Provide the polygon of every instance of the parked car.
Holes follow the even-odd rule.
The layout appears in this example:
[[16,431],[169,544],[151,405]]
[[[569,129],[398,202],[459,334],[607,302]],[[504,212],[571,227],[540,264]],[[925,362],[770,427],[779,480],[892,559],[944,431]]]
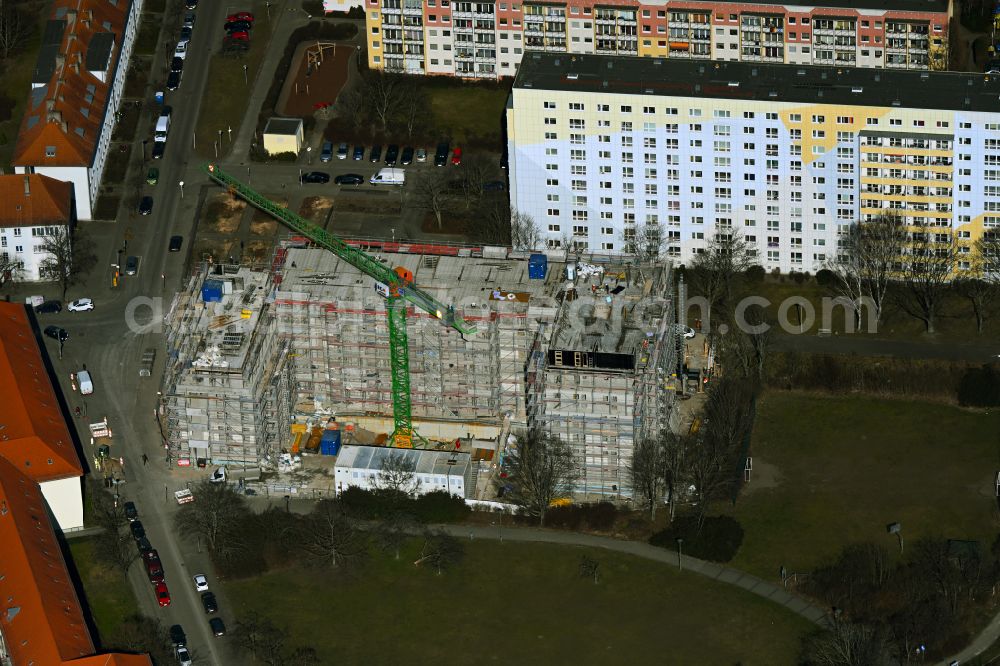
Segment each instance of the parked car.
[[320,162],[329,162],[332,160],[333,152],[333,144],[329,141],[325,141],[322,145],[320,156]]
[[147,560],[152,560],[159,561],[158,551],[155,549],[150,548],[150,549],[142,553],[142,557]]
[[166,142],[164,141],[155,141],[153,147],[151,155],[152,159],[161,159],[164,153]]
[[148,171],[146,180],[147,184],[152,185],[156,185],[158,182],[159,173],[159,169],[155,167],[151,167]]
[[35,313],[48,314],[61,312],[62,308],[62,303],[57,300],[49,300],[42,303],[34,308]]
[[248,32],[252,29],[252,25],[250,22],[239,20],[226,22],[224,25],[224,29],[228,32]]
[[218,605],[214,593],[210,592],[205,592],[201,594],[201,599],[205,612],[210,614],[218,611]]
[[182,646],[186,645],[186,635],[181,625],[175,624],[170,627],[169,632],[171,643],[176,646]]
[[225,635],[226,631],[225,625],[221,618],[216,617],[209,620],[210,629],[215,637],[220,637]]
[[364,150],[365,152],[364,146],[356,145],[353,150],[352,159],[358,161],[364,159]]
[[177,252],[181,249],[183,241],[183,237],[178,235],[170,237],[168,248],[168,252]]
[[144,556],[148,553],[154,551],[147,537],[144,537],[136,541],[137,547],[140,553]]
[[385,164],[387,166],[392,167],[396,165],[398,160],[399,154],[399,145],[389,145],[386,151]]
[[456,166],[461,164],[462,158],[462,149],[459,147],[457,147],[452,150],[451,164]]
[[49,326],[45,328],[43,332],[46,336],[64,343],[69,337],[68,332],[63,328],[55,326]]
[[166,585],[164,582],[158,582],[155,586],[155,593],[160,607],[170,606],[171,600],[170,594]]
[[164,582],[164,573],[161,562],[159,560],[151,561],[147,560],[146,564],[147,570],[147,574],[151,583],[154,584]]
[[68,304],[67,309],[71,312],[79,312],[94,310],[94,303],[92,299],[88,298],[81,298],[73,301]]
[[170,72],[181,72],[185,61],[184,58],[178,57],[173,57],[171,61]]
[[148,195],[143,196],[139,204],[138,211],[142,216],[150,215],[153,209],[153,197]]
[[248,12],[237,12],[227,16],[226,20],[227,22],[236,21],[246,21],[252,24],[255,20],[253,14]]
[[134,256],[128,256],[126,260],[125,269],[124,271],[125,275],[136,275],[138,270],[139,265],[139,261],[138,257]]
[[196,591],[201,592],[205,592],[209,590],[207,578],[204,574],[196,574],[193,578],[196,587]]
[[130,523],[130,527],[131,533],[134,539],[138,540],[146,536],[145,533],[144,527],[140,520],[135,520]]
[[400,164],[405,166],[411,164],[413,160],[414,154],[414,149],[408,146],[402,149],[402,153],[400,159]]
[[173,71],[168,74],[165,86],[167,90],[172,91],[178,89],[181,82],[181,77],[182,75],[180,71]]
[[178,42],[181,43],[181,42],[185,43],[190,42],[192,36],[193,30],[191,27],[182,27],[179,35]]
[[179,646],[175,647],[175,656],[180,666],[192,666],[192,661],[190,653],[186,646]]
[[690,339],[695,337],[696,331],[692,328],[685,325],[678,325],[679,331],[685,339]]
[[381,158],[382,149],[381,145],[377,144],[372,146],[370,153],[370,162],[377,163]]
[[415,158],[417,162],[422,163],[426,161],[427,155],[426,149],[422,148],[417,148],[415,154]]
[[138,517],[137,509],[134,502],[129,501],[124,503],[123,508],[125,516],[129,522],[135,521]]
[[183,25],[187,27],[193,27],[196,21],[196,13],[193,11],[186,11],[184,17]]
[[186,58],[188,43],[179,43],[175,48],[174,53],[174,57],[178,57],[183,59]]
[[185,0],[185,8],[189,10],[195,10],[198,5],[198,0]]
[[330,177],[328,173],[317,171],[303,173],[302,179],[302,183],[323,184],[329,183]]
[[229,33],[228,38],[229,40],[239,42],[249,42],[249,33],[244,31],[239,31],[235,32]]
[[365,179],[362,175],[350,173],[336,176],[334,179],[334,183],[340,185],[359,185],[363,183]]
[[446,141],[438,144],[434,158],[434,165],[440,167],[444,166],[446,165],[449,152],[449,145]]

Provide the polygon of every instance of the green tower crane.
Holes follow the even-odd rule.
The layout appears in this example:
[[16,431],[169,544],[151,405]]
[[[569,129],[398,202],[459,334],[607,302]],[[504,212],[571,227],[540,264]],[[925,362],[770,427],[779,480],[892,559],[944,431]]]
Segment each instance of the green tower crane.
[[412,424],[407,327],[407,302],[434,316],[464,336],[474,336],[477,328],[455,313],[454,308],[447,306],[414,285],[412,272],[402,267],[389,268],[365,252],[349,245],[336,236],[265,197],[247,185],[226,173],[218,165],[208,164],[205,168],[210,178],[229,190],[232,195],[239,197],[311,240],[315,244],[326,249],[383,285],[381,291],[386,297],[386,311],[388,320],[394,425],[391,441],[394,447],[411,448],[414,434]]

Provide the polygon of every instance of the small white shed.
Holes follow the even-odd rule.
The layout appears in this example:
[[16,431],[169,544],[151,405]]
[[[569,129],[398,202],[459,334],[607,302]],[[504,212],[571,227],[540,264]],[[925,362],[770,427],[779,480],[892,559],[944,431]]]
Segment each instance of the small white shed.
[[297,154],[301,151],[304,140],[304,128],[302,119],[296,118],[283,118],[271,117],[265,127],[263,138],[264,150],[270,154],[275,154],[291,152]]

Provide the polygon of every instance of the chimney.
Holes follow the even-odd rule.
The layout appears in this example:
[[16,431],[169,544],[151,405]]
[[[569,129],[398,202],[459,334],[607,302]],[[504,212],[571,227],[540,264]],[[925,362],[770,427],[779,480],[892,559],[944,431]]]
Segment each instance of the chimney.
[[30,176],[25,174],[24,179],[24,194],[26,198],[30,197]]

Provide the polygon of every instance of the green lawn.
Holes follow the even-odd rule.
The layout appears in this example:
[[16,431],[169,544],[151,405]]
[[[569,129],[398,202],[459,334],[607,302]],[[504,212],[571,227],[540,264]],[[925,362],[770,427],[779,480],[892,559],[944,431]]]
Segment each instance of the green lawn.
[[[256,16],[250,50],[242,57],[227,56],[217,52],[211,59],[208,79],[196,129],[196,154],[206,158],[215,158],[215,145],[221,133],[220,157],[230,150],[230,136],[228,130],[232,128],[232,138],[235,139],[247,110],[254,80],[264,56],[269,47],[274,22],[267,20],[264,2],[254,2],[251,6],[239,8],[249,10]],[[284,9],[284,4],[278,3],[271,6],[271,16],[278,16]],[[269,87],[271,80],[259,80],[258,85]],[[223,35],[220,31],[218,46],[212,47],[220,50]],[[247,84],[244,77],[243,65],[247,66]],[[285,44],[276,44],[274,48],[283,49]]]
[[502,151],[501,138],[501,127],[505,104],[509,94],[506,88],[464,85],[451,87],[428,86],[426,90],[430,98],[434,124],[443,134],[450,135],[453,145],[464,146],[471,142],[480,147],[498,152]]
[[24,114],[41,43],[41,32],[48,17],[47,10],[39,20],[39,25],[35,33],[27,42],[24,49],[5,63],[0,63],[0,81],[2,81],[2,94],[12,99],[15,103],[9,120],[0,123],[0,168],[3,168],[5,173],[12,173],[10,165],[21,121]]
[[1000,412],[978,413],[938,404],[877,399],[870,397],[836,397],[770,392],[760,400],[753,439],[753,476],[733,512],[745,529],[745,541],[732,565],[772,580],[783,565],[791,572],[806,572],[831,559],[847,543],[869,541],[896,548],[896,539],[886,533],[886,524],[900,521],[905,544],[926,535],[979,540],[989,547],[998,526],[994,478],[1000,466]]
[[72,539],[68,542],[74,565],[82,582],[85,594],[84,605],[89,608],[94,622],[103,640],[107,640],[126,617],[138,613],[138,606],[130,585],[124,579],[120,570],[107,566],[99,561],[95,553],[95,544],[93,538]]
[[[295,568],[225,585],[237,609],[234,620],[251,608],[288,630],[286,645],[315,647],[323,664],[454,664],[459,663],[564,664],[794,664],[801,636],[813,628],[808,622],[774,604],[733,587],[657,563],[607,552],[540,544],[466,542],[466,557],[458,569],[440,575],[413,566],[414,555],[405,553],[400,561],[380,555],[354,577]],[[602,578],[598,585],[578,577],[579,558],[585,553],[599,561]]]

